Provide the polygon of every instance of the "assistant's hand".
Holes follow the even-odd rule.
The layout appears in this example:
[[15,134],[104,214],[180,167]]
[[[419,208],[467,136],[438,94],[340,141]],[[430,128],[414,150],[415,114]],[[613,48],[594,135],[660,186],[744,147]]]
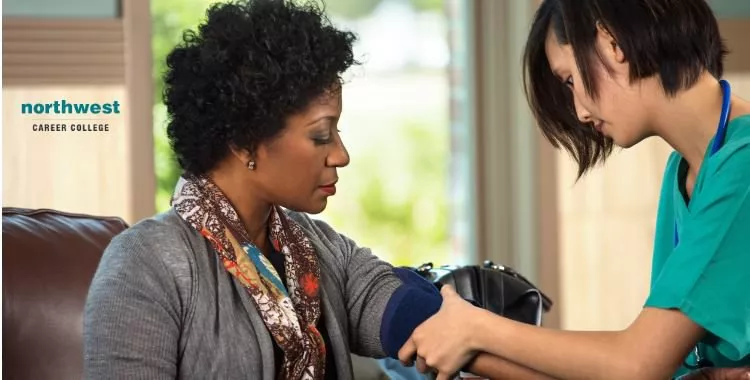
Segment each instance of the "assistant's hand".
[[691,372],[690,373],[679,378],[679,380],[750,380],[750,367],[746,367],[742,368],[705,368]]
[[438,380],[448,379],[457,372],[475,356],[476,348],[472,346],[473,339],[472,330],[469,323],[479,316],[481,309],[475,307],[461,298],[452,287],[446,285],[441,288],[443,302],[439,312],[420,325],[412,334],[410,338],[399,351],[399,359],[405,364],[410,365],[416,354],[427,366],[418,363],[418,369],[424,373],[430,368],[438,371]]

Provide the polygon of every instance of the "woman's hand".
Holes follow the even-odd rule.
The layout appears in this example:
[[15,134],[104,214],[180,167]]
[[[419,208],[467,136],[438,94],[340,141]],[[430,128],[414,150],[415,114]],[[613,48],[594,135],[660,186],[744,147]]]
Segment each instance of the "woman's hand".
[[399,358],[405,365],[410,365],[416,353],[417,357],[417,368],[420,372],[424,373],[430,370],[438,370],[438,380],[449,379],[471,360],[475,354],[474,340],[473,335],[474,330],[471,323],[481,316],[481,309],[475,307],[460,297],[451,286],[444,285],[441,291],[443,302],[439,312],[423,323],[415,330],[410,338],[399,351]]

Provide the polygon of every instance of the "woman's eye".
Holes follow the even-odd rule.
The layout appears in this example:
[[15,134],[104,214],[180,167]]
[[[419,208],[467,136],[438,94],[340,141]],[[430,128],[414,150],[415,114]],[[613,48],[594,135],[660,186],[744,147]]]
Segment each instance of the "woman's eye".
[[331,130],[326,133],[322,133],[318,135],[312,137],[312,139],[316,145],[324,145],[333,142],[334,138],[333,131],[336,131],[336,133],[340,133],[341,131],[336,128],[332,127],[329,129]]
[[564,82],[566,86],[573,87],[573,80],[572,76],[569,76]]
[[322,145],[330,143],[332,140],[332,135],[328,135],[326,136],[317,136],[313,138],[313,141],[318,145]]

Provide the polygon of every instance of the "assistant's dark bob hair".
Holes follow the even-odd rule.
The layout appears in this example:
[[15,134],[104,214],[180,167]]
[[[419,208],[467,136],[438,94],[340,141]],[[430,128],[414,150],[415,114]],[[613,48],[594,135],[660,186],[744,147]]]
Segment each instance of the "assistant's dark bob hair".
[[612,150],[613,142],[577,119],[571,91],[552,73],[545,51],[545,43],[550,29],[560,43],[572,47],[585,90],[592,99],[597,99],[597,79],[594,74],[599,57],[596,51],[597,25],[603,26],[617,41],[629,63],[631,82],[658,75],[666,95],[672,96],[694,84],[705,69],[718,78],[723,75],[723,59],[727,52],[720,35],[716,19],[706,0],[544,0],[535,14],[526,44],[523,60],[524,68],[524,84],[529,104],[543,134],[556,147],[562,147],[571,154],[578,164],[579,178],[596,164],[605,160]]

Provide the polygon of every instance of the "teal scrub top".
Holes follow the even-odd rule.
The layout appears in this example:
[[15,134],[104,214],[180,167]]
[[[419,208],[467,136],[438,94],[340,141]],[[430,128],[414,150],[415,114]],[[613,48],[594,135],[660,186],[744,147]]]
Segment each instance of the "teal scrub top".
[[[723,147],[711,156],[708,149],[697,177],[691,199],[687,201],[684,184],[687,172],[687,164],[677,152],[673,152],[667,162],[659,201],[652,267],[650,294],[644,306],[679,310],[708,332],[702,341],[703,355],[719,367],[736,367],[750,364],[750,114],[730,119]],[[683,365],[674,376],[678,376],[690,370]],[[686,360],[691,364],[696,363],[692,352]],[[678,230],[679,242],[675,247],[675,224]]]

